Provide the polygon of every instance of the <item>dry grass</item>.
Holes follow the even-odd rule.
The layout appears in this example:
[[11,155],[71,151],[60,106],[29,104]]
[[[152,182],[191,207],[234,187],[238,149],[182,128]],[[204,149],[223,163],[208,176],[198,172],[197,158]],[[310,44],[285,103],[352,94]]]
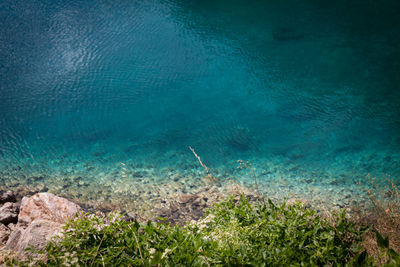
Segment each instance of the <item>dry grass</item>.
[[[379,180],[374,177],[367,176],[367,188],[366,192],[371,200],[372,206],[369,210],[362,211],[359,217],[360,223],[373,226],[383,237],[389,237],[390,247],[398,253],[400,253],[400,191],[394,180],[391,176],[387,175],[384,178]],[[366,236],[364,242],[365,249],[367,250],[368,254],[373,256],[380,266],[387,261],[388,257],[381,252],[378,247],[375,234],[375,231],[370,231]]]
[[202,161],[200,157],[191,146],[187,147],[191,150],[194,155],[198,160],[201,166],[203,167],[206,172],[207,176],[211,178],[214,178],[210,173],[207,167]]

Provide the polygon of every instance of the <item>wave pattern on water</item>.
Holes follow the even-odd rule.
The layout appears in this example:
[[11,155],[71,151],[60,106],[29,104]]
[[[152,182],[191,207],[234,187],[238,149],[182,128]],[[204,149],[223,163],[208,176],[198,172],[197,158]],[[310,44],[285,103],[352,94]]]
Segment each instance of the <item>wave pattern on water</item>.
[[[121,189],[129,200],[140,183],[173,181],[181,184],[180,190],[190,190],[203,173],[188,149],[190,144],[220,180],[229,178],[251,186],[252,177],[236,169],[236,159],[251,160],[266,193],[314,195],[312,188],[332,187],[339,192],[345,187],[357,191],[357,183],[370,173],[379,177],[389,172],[399,182],[400,166],[400,103],[398,70],[400,65],[400,19],[393,11],[399,8],[398,0],[378,4],[372,1],[339,1],[334,4],[311,1],[270,1],[263,3],[234,0],[228,5],[222,1],[156,1],[68,1],[37,2],[5,0],[0,5],[0,175],[2,188],[17,188],[29,185],[56,192],[63,191],[74,197],[91,202],[99,191],[106,190],[111,196]],[[73,183],[94,183],[98,187],[80,187]],[[131,168],[121,174],[121,161]],[[119,188],[124,182],[131,183],[126,190]]]

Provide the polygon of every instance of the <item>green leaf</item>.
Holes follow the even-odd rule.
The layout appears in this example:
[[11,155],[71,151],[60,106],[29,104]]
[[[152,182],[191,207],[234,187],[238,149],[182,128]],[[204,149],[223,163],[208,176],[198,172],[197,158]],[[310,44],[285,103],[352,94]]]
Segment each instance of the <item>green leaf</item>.
[[273,203],[271,199],[268,199],[268,202],[270,206],[271,207],[275,209],[275,205]]
[[384,238],[382,236],[377,230],[375,230],[376,234],[377,242],[379,248],[389,248],[389,239],[388,237]]
[[393,258],[400,257],[400,255],[395,251],[391,248],[389,248],[389,252],[388,250],[390,256],[395,257]]
[[361,266],[365,264],[367,259],[368,255],[365,249],[364,251],[360,253],[357,257],[357,261],[356,259],[357,265]]

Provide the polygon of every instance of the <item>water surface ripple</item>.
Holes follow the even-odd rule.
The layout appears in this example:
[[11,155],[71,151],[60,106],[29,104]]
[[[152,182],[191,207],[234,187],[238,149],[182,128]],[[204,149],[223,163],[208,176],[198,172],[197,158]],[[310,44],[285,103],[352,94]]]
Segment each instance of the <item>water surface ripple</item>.
[[[201,178],[203,173],[187,146],[192,146],[217,177],[251,183],[252,177],[236,170],[236,159],[251,160],[266,191],[273,181],[286,179],[296,193],[309,194],[310,186],[325,188],[327,184],[340,190],[354,186],[368,174],[379,177],[389,174],[399,183],[400,165],[400,18],[395,10],[400,10],[399,1],[313,1],[229,1],[156,1],[18,1],[4,0],[0,6],[0,183],[5,189],[46,183],[46,190],[58,192],[74,186],[57,187],[62,181],[79,177],[84,181],[97,183],[101,187],[125,178],[132,182],[141,179],[169,180],[173,172],[192,180]],[[88,189],[78,187],[68,193],[77,197],[87,194]],[[127,163],[131,171],[121,170],[120,162]],[[140,175],[133,170],[142,169]]]

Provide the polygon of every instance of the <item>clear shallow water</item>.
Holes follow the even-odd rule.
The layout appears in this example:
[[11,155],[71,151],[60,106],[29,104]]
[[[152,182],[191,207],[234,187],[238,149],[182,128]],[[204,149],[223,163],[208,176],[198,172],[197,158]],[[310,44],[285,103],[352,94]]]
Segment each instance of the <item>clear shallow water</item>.
[[[368,174],[379,177],[389,173],[398,182],[400,171],[400,18],[395,11],[400,10],[399,1],[337,1],[330,3],[323,1],[269,1],[265,3],[242,1],[144,1],[125,2],[121,1],[56,1],[46,2],[5,0],[0,5],[0,176],[3,187],[13,188],[44,183],[49,191],[67,192],[82,199],[91,190],[84,183],[97,184],[100,189],[118,183],[122,184],[151,180],[156,184],[176,179],[198,180],[204,173],[188,146],[193,147],[215,176],[251,183],[252,177],[236,168],[238,159],[251,160],[265,191],[278,181],[285,180],[283,193],[310,194],[310,186],[324,188],[328,185],[336,190],[327,194],[336,195],[355,185]],[[94,190],[88,199],[102,199]]]

